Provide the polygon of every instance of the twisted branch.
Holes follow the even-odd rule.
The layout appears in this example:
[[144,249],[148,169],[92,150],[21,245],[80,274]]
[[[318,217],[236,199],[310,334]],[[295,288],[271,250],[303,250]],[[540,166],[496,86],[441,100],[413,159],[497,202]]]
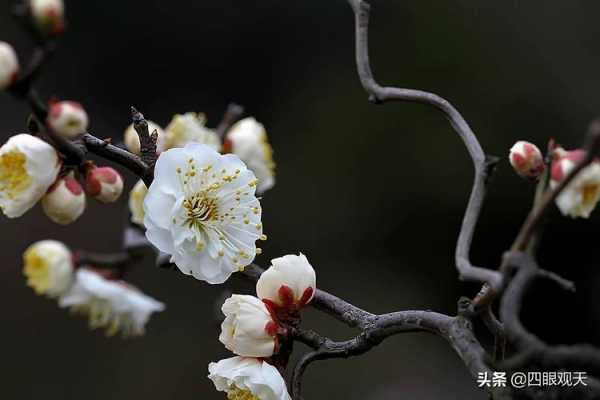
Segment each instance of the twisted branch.
[[475,229],[482,207],[486,192],[486,185],[498,160],[496,157],[486,156],[471,128],[459,112],[445,99],[435,94],[417,90],[392,87],[383,87],[378,84],[373,76],[369,60],[368,33],[370,6],[364,0],[348,0],[355,14],[356,58],[358,73],[362,86],[369,95],[369,101],[378,104],[388,101],[405,101],[421,103],[434,107],[444,113],[453,128],[463,141],[472,160],[475,171],[475,175],[472,189],[463,220],[456,247],[455,260],[460,279],[466,281],[487,282],[494,291],[499,291],[502,286],[502,275],[496,271],[475,266],[470,262],[470,249]]

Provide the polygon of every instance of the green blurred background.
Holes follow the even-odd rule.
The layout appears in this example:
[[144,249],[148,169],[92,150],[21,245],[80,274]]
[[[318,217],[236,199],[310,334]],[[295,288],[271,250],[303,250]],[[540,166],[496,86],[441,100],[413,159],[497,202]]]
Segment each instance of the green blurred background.
[[[267,126],[278,163],[276,187],[263,196],[264,225],[269,238],[257,263],[266,266],[271,258],[302,250],[316,268],[319,286],[375,313],[417,308],[453,313],[460,295],[474,295],[479,286],[457,282],[453,261],[454,247],[472,179],[472,168],[464,147],[441,114],[430,108],[412,104],[370,105],[358,81],[354,63],[353,15],[345,0],[91,1],[67,1],[69,31],[38,85],[42,95],[82,101],[90,116],[93,134],[118,139],[129,122],[128,106],[135,105],[150,119],[166,126],[174,112],[203,111],[216,126],[228,101],[236,101]],[[384,0],[372,2],[371,55],[375,74],[380,83],[435,91],[455,104],[478,135],[485,151],[502,157],[474,241],[472,259],[479,265],[496,267],[528,211],[533,187],[515,176],[505,160],[509,148],[517,139],[528,139],[543,147],[551,136],[568,147],[579,146],[589,121],[600,114],[600,57],[598,50],[600,3],[592,0],[548,1]],[[127,278],[149,294],[167,303],[167,310],[151,319],[146,337],[134,340],[106,339],[101,332],[89,332],[85,323],[27,288],[21,272],[21,253],[30,242],[53,237],[73,247],[106,252],[119,249],[127,208],[125,195],[119,203],[103,206],[91,202],[84,217],[67,228],[50,223],[38,207],[17,220],[0,219],[1,254],[0,283],[0,376],[2,399],[223,399],[206,377],[208,362],[230,356],[218,341],[219,323],[215,317],[224,287],[213,287],[180,274],[155,268],[150,256],[134,268]],[[304,387],[306,399],[485,399],[453,351],[441,339],[423,334],[405,334],[391,339],[363,357],[317,363],[308,371]],[[588,221],[567,221],[554,210],[541,248],[543,265],[576,281],[580,291],[570,296],[550,286],[537,288],[528,298],[524,317],[528,327],[551,343],[600,342],[600,312],[597,299],[600,282],[598,271],[599,215]],[[0,132],[3,140],[25,129],[28,108],[6,94],[0,94]],[[31,50],[31,42],[9,15],[11,1],[0,0],[0,39],[13,43],[24,61]],[[349,338],[354,332],[310,309],[305,325],[338,339]],[[125,172],[128,188],[136,181]]]

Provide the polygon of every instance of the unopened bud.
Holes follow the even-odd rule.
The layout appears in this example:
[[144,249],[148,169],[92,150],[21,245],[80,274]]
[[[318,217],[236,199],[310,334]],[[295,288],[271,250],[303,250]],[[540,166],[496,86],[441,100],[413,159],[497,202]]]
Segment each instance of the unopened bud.
[[17,79],[19,71],[19,65],[17,56],[12,46],[5,42],[0,42],[0,90],[4,90],[13,84]]
[[86,190],[89,195],[102,202],[109,203],[116,201],[121,195],[123,188],[123,181],[121,176],[117,171],[110,167],[93,167],[88,172],[86,178]]
[[49,190],[42,200],[42,206],[45,213],[52,221],[58,224],[65,225],[72,223],[82,215],[85,209],[86,203],[86,197],[80,184],[76,179],[71,176],[67,176],[58,180]]
[[87,131],[88,125],[88,117],[86,112],[80,103],[72,101],[60,101],[50,104],[47,121],[52,130],[63,137],[71,139]]
[[32,17],[37,26],[44,33],[54,35],[61,34],[64,30],[65,23],[64,22],[64,5],[63,0],[30,0],[29,4]]
[[523,141],[517,141],[510,150],[509,160],[516,173],[525,178],[534,179],[538,178],[545,170],[544,158],[541,152],[537,146],[529,142]]

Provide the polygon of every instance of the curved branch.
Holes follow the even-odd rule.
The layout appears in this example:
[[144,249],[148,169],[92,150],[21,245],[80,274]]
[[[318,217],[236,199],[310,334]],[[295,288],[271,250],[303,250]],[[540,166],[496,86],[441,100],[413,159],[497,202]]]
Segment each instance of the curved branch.
[[588,345],[570,345],[550,346],[525,328],[519,319],[525,295],[536,279],[547,278],[546,272],[540,269],[532,258],[528,254],[516,252],[511,254],[508,258],[510,265],[517,269],[517,273],[508,286],[502,298],[500,312],[506,331],[508,339],[520,352],[512,360],[507,360],[507,364],[514,368],[533,363],[549,369],[557,368],[569,370],[576,370],[585,371],[600,378],[600,351],[592,346]]
[[470,249],[475,229],[485,197],[486,185],[498,159],[486,156],[478,141],[476,136],[460,113],[445,99],[435,94],[418,90],[390,87],[382,87],[375,80],[370,65],[368,49],[368,31],[370,6],[363,0],[348,0],[355,14],[356,46],[356,61],[359,77],[363,87],[369,95],[369,100],[375,103],[383,103],[387,101],[407,101],[420,103],[432,106],[444,113],[453,128],[462,139],[472,160],[475,170],[475,175],[472,189],[461,227],[456,247],[455,260],[460,279],[468,281],[487,282],[494,291],[499,291],[502,286],[502,275],[496,271],[475,266],[470,261]]

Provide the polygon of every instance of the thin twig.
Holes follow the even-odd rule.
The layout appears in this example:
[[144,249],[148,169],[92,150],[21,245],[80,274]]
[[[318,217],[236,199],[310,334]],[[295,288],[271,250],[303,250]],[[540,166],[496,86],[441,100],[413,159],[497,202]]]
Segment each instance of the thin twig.
[[[520,315],[525,295],[536,279],[548,277],[547,273],[539,268],[533,258],[525,253],[513,252],[507,258],[507,264],[516,269],[516,274],[508,286],[502,298],[500,312],[506,331],[508,340],[524,355],[519,361],[528,364],[535,363],[547,369],[558,369],[583,371],[600,378],[600,351],[591,345],[552,346],[548,345],[535,335],[527,330],[520,321]],[[513,361],[512,367],[523,367]],[[600,392],[596,393],[600,397]]]
[[468,281],[487,282],[493,291],[499,291],[502,286],[502,275],[496,271],[475,266],[470,262],[470,249],[475,229],[484,201],[486,190],[486,185],[498,160],[497,158],[485,155],[477,138],[466,121],[450,102],[435,94],[417,90],[392,87],[382,87],[376,81],[373,75],[369,61],[368,40],[368,34],[370,5],[363,0],[348,0],[355,14],[356,46],[356,61],[359,77],[363,87],[369,95],[369,100],[377,104],[389,101],[405,101],[421,103],[434,107],[444,113],[453,128],[463,141],[473,162],[475,173],[473,185],[456,246],[455,260],[460,279]]
[[227,108],[223,116],[221,121],[217,127],[216,131],[220,138],[224,138],[227,132],[232,125],[243,115],[244,111],[244,107],[240,105],[234,103],[230,103]]

